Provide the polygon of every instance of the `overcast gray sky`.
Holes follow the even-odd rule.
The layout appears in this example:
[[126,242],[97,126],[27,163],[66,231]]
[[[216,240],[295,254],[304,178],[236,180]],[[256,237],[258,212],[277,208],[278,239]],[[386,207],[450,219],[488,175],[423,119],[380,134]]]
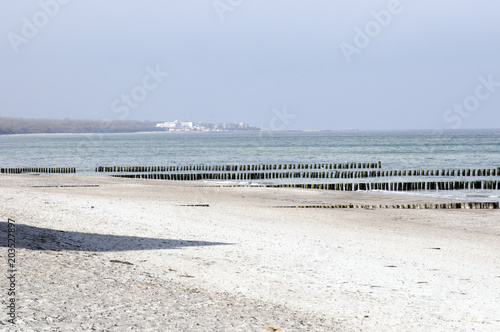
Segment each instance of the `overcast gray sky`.
[[500,0],[369,1],[333,0],[57,0],[25,1],[0,0],[0,116],[35,118],[67,118],[200,121],[227,122],[243,121],[260,127],[274,129],[329,129],[344,128],[377,129],[500,128]]

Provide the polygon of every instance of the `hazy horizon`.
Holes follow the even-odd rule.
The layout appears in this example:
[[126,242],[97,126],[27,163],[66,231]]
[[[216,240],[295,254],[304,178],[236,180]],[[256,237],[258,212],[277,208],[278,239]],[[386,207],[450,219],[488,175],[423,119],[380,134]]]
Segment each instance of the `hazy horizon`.
[[230,0],[160,1],[105,1],[38,0],[0,3],[0,47],[2,58],[0,65],[0,117],[34,119],[147,120],[151,121],[244,122],[260,128],[279,130],[316,129],[403,130],[458,129],[496,129],[500,127],[500,47],[496,41],[500,31],[500,3],[492,0],[475,2],[446,0],[441,2],[401,0],[359,2],[312,0],[306,3],[299,1]]

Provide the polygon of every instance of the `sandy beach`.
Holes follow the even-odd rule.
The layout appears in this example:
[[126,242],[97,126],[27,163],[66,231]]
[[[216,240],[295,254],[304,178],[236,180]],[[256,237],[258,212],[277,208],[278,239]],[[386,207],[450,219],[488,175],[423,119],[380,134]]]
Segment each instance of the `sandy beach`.
[[1,270],[7,271],[7,219],[14,219],[16,224],[16,326],[7,321],[8,279],[2,276],[0,283],[0,330],[49,331],[97,330],[102,331],[270,331],[395,331],[500,331],[500,210],[310,209],[280,208],[276,206],[339,204],[409,204],[451,202],[429,198],[374,193],[252,187],[225,187],[197,182],[179,182],[112,178],[104,176],[60,176],[0,175]]

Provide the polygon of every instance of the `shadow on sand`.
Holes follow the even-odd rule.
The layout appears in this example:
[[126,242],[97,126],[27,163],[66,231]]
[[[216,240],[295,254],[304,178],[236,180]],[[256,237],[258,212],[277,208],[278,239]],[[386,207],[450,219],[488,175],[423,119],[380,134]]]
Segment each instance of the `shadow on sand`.
[[[15,223],[15,247],[34,250],[56,250],[101,252],[114,251],[148,250],[161,249],[175,249],[187,247],[225,245],[229,245],[232,243],[227,243],[200,241],[193,241],[174,239],[153,238],[147,237],[115,235],[63,231],[52,229],[35,227],[23,224]],[[7,222],[0,222],[0,234],[2,234],[0,241],[0,247],[8,247]]]

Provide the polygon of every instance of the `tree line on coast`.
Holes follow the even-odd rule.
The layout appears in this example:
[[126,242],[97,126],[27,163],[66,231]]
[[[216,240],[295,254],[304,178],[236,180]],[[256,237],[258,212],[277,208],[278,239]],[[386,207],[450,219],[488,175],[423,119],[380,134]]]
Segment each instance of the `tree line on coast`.
[[0,117],[0,135],[11,134],[28,134],[51,133],[126,133],[146,131],[162,131],[162,129],[156,127],[156,122],[147,121],[121,120],[111,120],[107,121],[101,120],[90,120],[82,119],[78,120],[68,119],[34,119],[14,118]]

